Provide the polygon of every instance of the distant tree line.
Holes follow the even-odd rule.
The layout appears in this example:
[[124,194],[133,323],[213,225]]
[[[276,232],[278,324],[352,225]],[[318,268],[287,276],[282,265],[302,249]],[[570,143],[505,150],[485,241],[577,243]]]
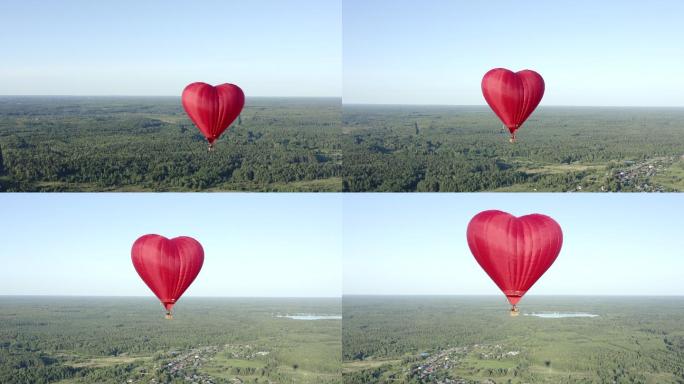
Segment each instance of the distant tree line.
[[0,99],[0,146],[5,177],[0,180],[0,190],[19,191],[117,190],[192,191],[213,189],[224,190],[341,190],[341,144],[339,104],[334,100],[265,99],[253,102],[246,107],[237,123],[227,131],[215,145],[215,151],[209,153],[203,137],[187,118],[176,100],[100,99],[54,99],[28,98],[19,105]]

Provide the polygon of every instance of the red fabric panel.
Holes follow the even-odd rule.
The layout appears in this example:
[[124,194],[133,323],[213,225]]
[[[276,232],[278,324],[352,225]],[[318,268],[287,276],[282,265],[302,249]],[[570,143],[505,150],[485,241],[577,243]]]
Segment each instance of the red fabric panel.
[[477,214],[470,222],[467,229],[467,241],[472,253],[479,264],[507,297],[511,304],[515,305],[555,261],[561,249],[563,238],[561,227],[550,217],[539,214],[533,214],[517,218],[507,213],[490,209]]
[[243,92],[238,86],[231,84],[222,84],[215,87],[205,83],[197,82],[189,85],[185,88],[182,94],[182,104],[189,117],[209,142],[211,145],[222,134],[239,115],[244,105],[245,97]]
[[497,68],[489,71],[484,75],[481,85],[484,98],[490,107],[512,134],[523,124],[536,108],[543,97],[545,86],[543,78],[536,72],[529,70],[525,70],[515,73],[505,68]]
[[150,234],[143,236],[136,240],[132,247],[131,256],[134,267],[142,279],[158,298],[165,307],[168,312],[196,278],[202,267],[204,259],[204,252],[201,244],[191,237],[178,237],[171,240],[159,235]]

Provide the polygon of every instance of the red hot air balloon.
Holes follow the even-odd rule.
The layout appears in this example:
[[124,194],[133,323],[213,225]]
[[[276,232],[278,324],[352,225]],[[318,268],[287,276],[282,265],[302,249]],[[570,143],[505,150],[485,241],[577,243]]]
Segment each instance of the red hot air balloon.
[[538,73],[531,70],[523,70],[516,73],[504,68],[497,68],[489,71],[484,75],[481,85],[484,98],[490,107],[508,129],[511,135],[511,142],[515,142],[515,132],[527,119],[539,104],[543,96],[545,88],[544,80]]
[[243,108],[245,99],[243,91],[237,86],[232,84],[223,84],[215,86],[200,82],[195,82],[187,86],[182,93],[182,104],[189,117],[206,138],[209,143],[209,150],[211,151],[214,143],[219,137],[239,115]]
[[202,267],[204,259],[204,252],[200,243],[191,237],[179,237],[168,239],[160,235],[148,234],[137,239],[132,247],[131,256],[134,267],[142,279],[158,298],[166,309],[166,319],[172,319],[171,312],[174,305],[195,279]]
[[511,315],[517,314],[516,305],[522,297],[548,269],[556,259],[561,249],[563,237],[559,224],[550,217],[539,214],[533,214],[520,217],[516,217],[505,212],[494,210],[482,211],[472,218],[467,229],[467,241],[470,249],[475,258],[480,265],[506,296],[512,306]]

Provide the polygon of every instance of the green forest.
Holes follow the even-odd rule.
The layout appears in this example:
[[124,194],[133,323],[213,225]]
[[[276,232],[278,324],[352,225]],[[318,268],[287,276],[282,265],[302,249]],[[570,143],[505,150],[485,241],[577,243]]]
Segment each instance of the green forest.
[[[618,297],[528,296],[520,304],[521,316],[511,317],[508,312],[508,303],[504,297],[484,296],[344,296],[343,301],[343,375],[345,384],[386,383],[406,384],[423,383],[459,384],[482,383],[683,383],[684,377],[684,297]],[[598,316],[577,318],[539,318],[532,313],[583,313]]]
[[684,108],[540,107],[517,132],[517,142],[509,143],[509,134],[488,107],[345,105],[343,109],[343,130],[346,137],[344,149],[344,191],[587,191],[602,192],[619,191],[684,191]]
[[177,97],[0,97],[0,191],[339,191],[342,187],[340,124],[341,120],[340,100],[331,98],[260,98],[248,99],[241,115],[216,143],[214,151],[208,153],[206,140],[187,117]]
[[508,134],[488,107],[341,105],[340,99],[310,98],[249,98],[241,116],[218,141],[214,151],[208,153],[206,141],[187,117],[176,97],[0,97],[0,191],[451,191],[588,191],[595,192],[640,191],[651,192],[684,191],[684,108],[540,107],[517,133],[517,143],[509,143]]
[[0,384],[85,383],[209,383],[218,384],[237,383],[330,384],[341,383],[340,372],[341,360],[340,319],[296,320],[282,316],[302,313],[340,316],[340,299],[266,299],[184,298],[176,306],[174,320],[164,320],[164,311],[155,298],[61,297],[6,297],[0,299]]

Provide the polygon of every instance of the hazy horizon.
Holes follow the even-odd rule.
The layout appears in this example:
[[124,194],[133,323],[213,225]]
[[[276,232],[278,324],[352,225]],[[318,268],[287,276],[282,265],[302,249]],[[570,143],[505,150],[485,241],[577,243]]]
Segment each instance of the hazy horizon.
[[[684,108],[684,105],[671,106],[663,105],[592,105],[556,104],[550,105],[540,105],[535,111],[539,111],[545,108],[615,108],[652,108],[656,109],[658,108],[677,109]],[[486,103],[478,104],[428,104],[396,103],[351,103],[342,101],[342,106],[390,106],[413,107],[482,107],[489,110],[490,108]]]
[[[489,110],[490,108],[486,103],[476,104],[440,104],[418,103],[393,103],[371,102],[345,102],[341,96],[300,96],[278,95],[264,95],[260,96],[246,96],[245,100],[256,99],[335,99],[340,100],[342,106],[347,106],[410,107],[481,107]],[[0,98],[89,98],[171,98],[181,100],[181,95],[161,95],[147,94],[149,95],[117,94],[108,95],[102,94],[0,94]],[[663,109],[683,109],[684,105],[668,106],[670,105],[592,105],[570,104],[548,104],[540,105],[536,110],[537,112],[546,108],[613,108],[617,109],[626,108]]]
[[[440,104],[418,103],[393,103],[371,102],[345,102],[341,96],[303,96],[281,95],[264,95],[260,96],[246,96],[245,100],[256,99],[333,99],[340,100],[342,106],[347,106],[410,107],[481,107],[489,110],[490,108],[486,103],[476,104]],[[167,95],[141,94],[137,95],[131,94],[113,94],[109,95],[101,94],[0,94],[0,99],[5,98],[166,98],[181,99],[181,95]],[[570,104],[548,104],[540,105],[536,110],[537,112],[546,108],[613,108],[617,109],[626,108],[663,109],[683,109],[684,105],[669,106],[667,105],[592,105]]]
[[[187,297],[183,296],[181,300],[194,299],[337,299],[343,296],[198,296],[196,295]],[[105,295],[61,294],[0,294],[0,298],[9,297],[52,297],[75,298],[81,297],[96,298],[132,298],[153,299],[148,295]]]
[[[52,97],[58,98],[63,97],[114,98],[120,97],[141,98],[174,98],[181,99],[181,93],[176,94],[0,94],[0,98],[23,97],[43,97],[47,98]],[[246,100],[252,99],[275,98],[286,98],[309,99],[342,99],[341,96],[329,96],[325,95],[315,96],[280,95],[261,95],[255,96],[245,95]]]
[[[437,293],[433,294],[344,294],[340,296],[200,296],[196,295],[187,297],[183,296],[182,300],[193,299],[337,299],[347,297],[483,297],[502,298],[501,294],[485,293],[487,294],[463,294],[455,293],[441,294]],[[539,297],[661,297],[665,298],[676,297],[684,298],[684,294],[627,294],[623,295],[619,294],[526,294],[524,298]],[[15,297],[49,297],[72,298],[86,297],[89,298],[130,298],[153,299],[148,295],[91,295],[75,294],[71,295],[63,294],[0,294],[0,298]]]
[[[488,297],[501,298],[502,294],[485,293],[487,294],[466,294],[451,293],[447,294],[343,294],[342,297],[362,296],[377,297],[452,297]],[[684,297],[684,294],[655,294],[651,295],[647,294],[630,294],[626,295],[612,294],[525,294],[524,298],[537,297]]]

